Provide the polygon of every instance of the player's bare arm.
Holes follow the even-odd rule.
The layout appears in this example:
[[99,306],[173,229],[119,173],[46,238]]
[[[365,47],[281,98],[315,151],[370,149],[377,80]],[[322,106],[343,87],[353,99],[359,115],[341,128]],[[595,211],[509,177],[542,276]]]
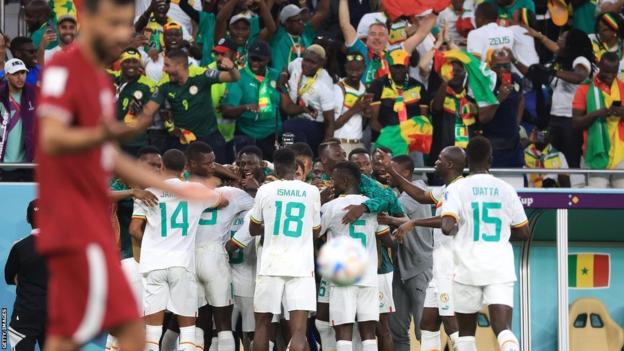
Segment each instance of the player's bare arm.
[[400,225],[396,231],[395,235],[400,242],[416,227],[435,228],[440,228],[442,224],[442,219],[439,215],[434,217],[417,219],[412,219]]
[[457,234],[458,230],[458,224],[457,220],[454,216],[448,215],[443,214],[442,218],[441,229],[444,235],[453,236]]
[[393,167],[391,158],[389,154],[380,149],[376,151],[379,153],[379,162],[381,162],[386,170],[392,177],[395,181],[399,189],[400,189],[406,193],[415,200],[421,204],[434,204],[434,201],[432,197],[430,192],[423,189],[412,183],[411,181],[404,177]]
[[144,232],[146,222],[146,218],[133,217],[129,226],[129,233],[136,241],[140,243],[142,240]]
[[222,57],[218,62],[218,68],[223,71],[219,73],[219,82],[234,82],[240,80],[240,73],[232,60],[226,57]]
[[146,190],[135,188],[132,189],[119,191],[111,191],[111,198],[113,202],[117,202],[122,200],[131,198],[143,201],[147,205],[151,207],[158,205],[158,200],[156,196],[152,193]]
[[250,235],[255,236],[259,236],[263,234],[264,232],[264,225],[260,223],[255,222],[252,220],[251,219],[249,228],[250,234]]
[[525,224],[519,227],[512,227],[511,230],[511,240],[517,240],[521,241],[528,240],[530,236],[530,231],[528,223]]

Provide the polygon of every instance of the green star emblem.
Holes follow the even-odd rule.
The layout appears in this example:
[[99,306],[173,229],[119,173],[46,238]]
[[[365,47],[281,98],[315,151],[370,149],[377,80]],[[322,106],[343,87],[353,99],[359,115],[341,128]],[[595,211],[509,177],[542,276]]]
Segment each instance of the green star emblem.
[[68,1],[64,3],[61,7],[65,8],[67,11],[67,13],[71,13],[74,8],[74,6],[73,1],[68,0]]
[[585,267],[583,267],[581,271],[583,275],[587,275],[589,271],[590,270]]

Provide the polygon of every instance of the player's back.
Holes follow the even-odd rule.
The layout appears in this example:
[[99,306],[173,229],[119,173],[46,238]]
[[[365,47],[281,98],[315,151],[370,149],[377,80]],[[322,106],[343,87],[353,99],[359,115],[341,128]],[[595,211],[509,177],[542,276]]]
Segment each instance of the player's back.
[[[206,207],[201,203],[184,201],[167,192],[158,189],[148,188],[158,199],[158,206],[148,207],[135,202],[134,218],[144,213],[146,221],[145,229],[141,245],[141,252],[140,271],[144,273],[155,270],[173,267],[184,267],[193,273],[195,269],[194,256],[195,238],[200,215]],[[166,180],[169,183],[182,183],[181,179],[174,178]]]
[[[41,231],[38,247],[45,252],[72,247],[81,247],[90,242],[113,245],[113,231],[110,217],[111,203],[108,183],[113,164],[113,147],[107,144],[78,152],[55,156],[50,155],[37,148],[37,180],[39,184],[39,205],[46,211],[40,211],[38,221]],[[95,127],[104,119],[115,119],[114,90],[111,81],[105,71],[89,62],[75,45],[60,52],[47,64],[43,72],[42,85],[38,101],[38,117],[56,118],[73,127]]]
[[258,275],[303,277],[314,275],[313,239],[313,229],[320,226],[320,194],[317,188],[309,184],[295,180],[278,180],[262,185],[256,195],[254,207],[251,211],[251,220],[257,223],[264,223],[264,238],[259,270]]
[[459,226],[454,245],[454,253],[456,269],[455,280],[463,284],[476,285],[484,285],[516,281],[513,251],[510,243],[511,227],[519,226],[526,223],[526,215],[514,188],[507,183],[489,174],[476,174],[457,181],[449,186],[446,193],[442,212],[443,216],[449,215],[455,216],[458,221]]
[[215,189],[215,191],[228,200],[228,205],[222,208],[211,208],[205,209],[201,215],[197,232],[196,243],[196,247],[211,247],[220,251],[224,251],[224,245],[230,238],[230,232],[236,218],[240,217],[243,212],[250,210],[253,205],[253,198],[246,192],[238,188],[226,186]]
[[369,263],[365,274],[360,281],[354,284],[360,286],[378,286],[377,269],[378,265],[377,244],[376,235],[387,232],[389,230],[387,226],[380,226],[377,220],[376,214],[366,213],[349,225],[341,222],[346,213],[345,207],[352,205],[360,205],[369,199],[367,196],[351,194],[339,197],[323,205],[321,209],[321,232],[327,234],[327,240],[329,241],[341,236],[348,236],[360,242],[367,251],[369,258]]

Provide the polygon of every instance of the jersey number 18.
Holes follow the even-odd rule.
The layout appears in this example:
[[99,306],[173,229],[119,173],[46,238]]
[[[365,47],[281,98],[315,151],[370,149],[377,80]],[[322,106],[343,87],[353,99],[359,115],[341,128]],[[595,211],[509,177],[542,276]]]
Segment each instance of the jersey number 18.
[[[299,237],[302,235],[303,225],[303,220],[305,212],[305,204],[298,202],[287,202],[284,207],[283,201],[276,201],[275,206],[276,212],[274,226],[273,235],[280,235],[280,228],[282,228],[284,235],[290,237]],[[281,218],[283,214],[285,218]]]

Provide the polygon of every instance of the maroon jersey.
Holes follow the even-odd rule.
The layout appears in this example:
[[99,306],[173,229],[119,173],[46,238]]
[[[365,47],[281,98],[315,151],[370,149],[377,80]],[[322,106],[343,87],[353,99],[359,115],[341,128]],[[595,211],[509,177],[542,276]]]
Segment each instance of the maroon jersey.
[[[38,221],[41,232],[37,247],[46,254],[59,250],[83,247],[90,243],[99,243],[105,246],[114,244],[113,230],[110,218],[111,203],[108,184],[113,160],[113,148],[107,144],[71,154],[52,156],[38,150],[37,159],[38,164],[37,175],[39,186],[39,204],[41,209]],[[39,118],[43,116],[57,118],[68,125],[75,127],[95,127],[104,119],[115,119],[114,89],[111,80],[105,71],[87,60],[80,48],[75,44],[66,50],[59,52],[46,66],[43,72],[38,111]]]

